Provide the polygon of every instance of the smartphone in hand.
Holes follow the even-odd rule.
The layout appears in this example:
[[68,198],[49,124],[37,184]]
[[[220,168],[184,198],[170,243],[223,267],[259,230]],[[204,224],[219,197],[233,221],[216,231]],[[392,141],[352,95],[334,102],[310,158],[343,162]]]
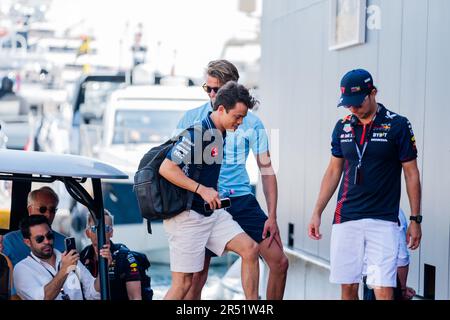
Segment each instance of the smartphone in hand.
[[76,245],[75,238],[73,237],[66,237],[64,241],[65,243],[66,253],[70,252],[71,250],[75,250],[76,252]]
[[[221,207],[222,209],[227,208],[231,206],[231,202],[230,198],[224,198],[220,200],[221,202]],[[205,211],[207,212],[211,212],[213,211],[210,206],[209,203],[205,203],[204,206]]]

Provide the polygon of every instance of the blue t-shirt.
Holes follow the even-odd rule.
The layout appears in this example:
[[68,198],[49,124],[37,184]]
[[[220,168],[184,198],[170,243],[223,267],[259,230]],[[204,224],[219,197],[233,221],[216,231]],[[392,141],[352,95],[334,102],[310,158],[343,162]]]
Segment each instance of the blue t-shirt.
[[[224,135],[215,126],[208,114],[205,119],[201,122],[202,130],[196,130],[192,127],[188,129],[188,134],[181,137],[175,145],[171,148],[166,157],[176,163],[188,178],[194,179],[194,173],[201,167],[199,178],[195,180],[204,186],[213,188],[217,190],[218,181],[223,157]],[[204,210],[205,201],[196,193],[193,198],[192,209],[201,214],[206,215],[211,215]],[[200,132],[203,132],[203,138],[201,136]]]
[[[332,135],[332,155],[339,158],[344,158],[344,166],[333,223],[342,223],[347,221],[368,218],[397,222],[401,189],[401,181],[402,163],[417,159],[417,152],[414,134],[410,122],[404,117],[387,110],[383,105],[379,104],[377,115],[372,123],[365,125],[359,122],[352,126],[350,115],[337,122]],[[361,152],[366,141],[367,145],[362,161],[359,183],[355,183],[356,170],[359,160],[356,144]]]
[[[27,257],[30,253],[30,249],[24,242],[22,234],[20,230],[10,232],[5,235],[3,240],[4,248],[3,252],[11,261],[14,266],[19,262]],[[54,243],[54,248],[62,252],[66,251],[64,242],[65,236],[53,230],[55,236]]]
[[[224,159],[221,169],[219,180],[219,192],[222,194],[227,194],[233,189],[233,196],[241,196],[253,193],[246,167],[246,161],[251,149],[255,156],[264,153],[268,151],[268,138],[263,124],[259,118],[250,111],[236,131],[232,132],[227,132],[225,144]],[[197,108],[187,111],[178,124],[177,129],[180,130],[187,128],[204,119],[212,109],[210,101]]]

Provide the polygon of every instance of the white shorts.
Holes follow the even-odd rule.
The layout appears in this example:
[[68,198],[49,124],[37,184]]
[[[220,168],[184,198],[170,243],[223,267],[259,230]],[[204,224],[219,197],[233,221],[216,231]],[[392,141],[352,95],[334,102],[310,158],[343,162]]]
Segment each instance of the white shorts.
[[381,287],[396,287],[397,265],[397,258],[399,246],[399,229],[398,224],[394,222],[372,219],[362,219],[333,225],[331,237],[330,262],[331,266],[330,275],[330,282],[340,284],[352,284],[361,282],[364,270],[364,263],[367,262],[367,285]]
[[227,243],[237,235],[244,232],[240,226],[233,220],[231,215],[223,209],[218,209],[210,216],[204,216],[192,210],[183,212],[173,218],[164,220],[163,223],[165,230],[168,235],[170,255],[170,267],[172,272],[194,273],[203,270],[205,255],[205,248],[207,248],[219,256],[223,255]]
[[[399,234],[399,249],[397,259],[397,267],[401,267],[408,266],[410,263],[410,255],[407,247],[406,236],[408,225],[404,212],[400,208],[399,212],[399,216],[400,226],[398,226]],[[365,259],[365,264],[363,270],[363,275],[366,276],[367,274],[367,263]]]

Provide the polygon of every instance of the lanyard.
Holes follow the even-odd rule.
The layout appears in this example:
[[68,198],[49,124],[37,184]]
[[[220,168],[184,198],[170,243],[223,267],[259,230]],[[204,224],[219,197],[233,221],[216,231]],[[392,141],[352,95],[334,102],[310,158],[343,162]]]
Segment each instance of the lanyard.
[[370,136],[373,126],[375,120],[378,112],[378,109],[377,112],[374,116],[372,120],[369,128],[368,133],[362,132],[365,133],[364,140],[364,144],[362,150],[362,152],[360,149],[356,140],[356,134],[354,129],[352,127],[352,131],[354,138],[354,144],[357,152],[358,158],[358,168],[360,169],[362,165],[362,160],[366,150],[368,143],[370,139]]
[[[29,256],[40,265],[52,276],[53,279],[55,276],[52,272],[45,267],[41,262],[37,260],[30,254]],[[60,267],[60,263],[59,263],[57,268],[57,272],[59,271]]]
[[[36,260],[31,254],[29,256],[46,270],[52,277],[53,278],[55,278],[55,275],[43,265],[40,261]],[[62,287],[60,291],[62,299],[63,300],[70,300],[70,296],[66,293],[65,293],[63,288]],[[58,264],[57,271],[58,272],[59,272],[61,264],[61,260]],[[81,290],[82,291],[83,301],[84,299],[84,295],[83,290]],[[81,285],[81,280],[80,283]]]

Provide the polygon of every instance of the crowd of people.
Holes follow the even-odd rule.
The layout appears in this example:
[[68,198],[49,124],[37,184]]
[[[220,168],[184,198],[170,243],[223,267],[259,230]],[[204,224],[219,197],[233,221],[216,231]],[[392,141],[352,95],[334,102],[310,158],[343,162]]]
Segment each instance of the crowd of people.
[[[210,98],[207,103],[187,112],[179,122],[177,131],[188,130],[167,153],[158,173],[173,184],[194,194],[191,208],[169,219],[164,220],[164,227],[169,237],[170,263],[172,283],[164,299],[201,299],[211,260],[229,251],[237,253],[242,259],[241,279],[245,297],[254,300],[259,298],[259,256],[267,264],[269,271],[265,295],[268,300],[283,300],[289,264],[280,236],[277,220],[277,204],[278,192],[276,174],[271,163],[268,138],[263,122],[251,110],[258,102],[243,85],[239,84],[239,72],[233,64],[225,60],[215,60],[208,64],[203,88]],[[407,118],[393,112],[376,100],[377,90],[369,71],[359,69],[348,72],[341,80],[341,98],[338,105],[348,109],[350,114],[337,122],[332,134],[331,160],[323,178],[318,197],[308,229],[309,238],[320,240],[321,215],[340,183],[332,230],[330,257],[330,282],[341,285],[342,299],[358,299],[359,284],[365,279],[365,299],[410,299],[416,292],[406,286],[409,261],[408,248],[414,250],[419,247],[421,238],[421,224],[420,205],[421,191],[414,134]],[[0,248],[14,265],[14,285],[17,295],[23,299],[99,299],[98,258],[103,257],[108,261],[112,300],[143,299],[142,276],[138,271],[138,261],[125,245],[112,243],[113,216],[105,210],[106,246],[97,249],[97,225],[90,215],[86,222],[86,235],[93,243],[79,253],[74,250],[66,252],[64,246],[64,236],[50,229],[58,207],[58,196],[50,187],[44,187],[30,192],[28,199],[28,217],[22,221],[20,230],[8,233],[0,243]],[[263,211],[253,192],[245,165],[250,152],[255,155],[260,172],[267,212]],[[402,170],[404,174],[411,207],[410,226],[399,208]],[[225,196],[230,198],[231,206],[221,209],[221,199]],[[203,139],[196,139],[195,126],[201,127]],[[213,210],[205,210],[206,203]]]

